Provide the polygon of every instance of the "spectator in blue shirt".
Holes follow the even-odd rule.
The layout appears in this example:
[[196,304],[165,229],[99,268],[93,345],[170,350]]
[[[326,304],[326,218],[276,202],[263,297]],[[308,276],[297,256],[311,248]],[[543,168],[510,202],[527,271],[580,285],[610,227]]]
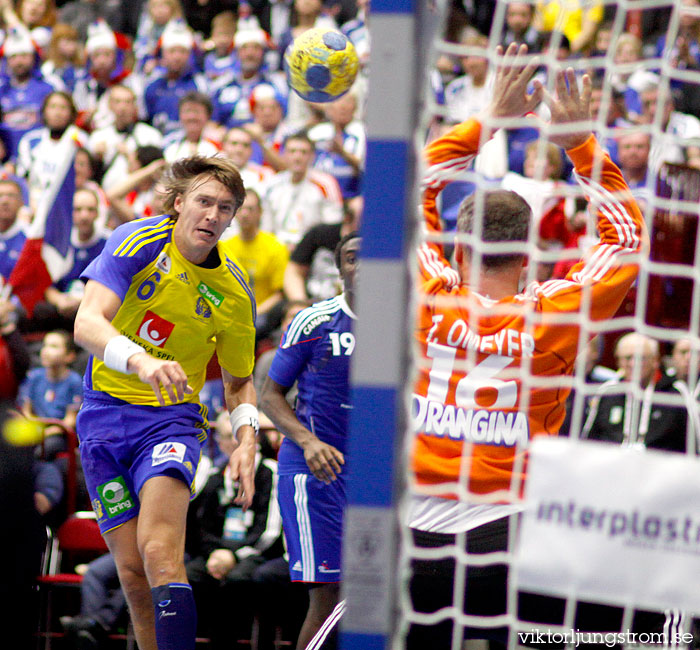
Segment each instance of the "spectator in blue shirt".
[[74,429],[78,410],[82,401],[82,380],[79,374],[69,367],[76,357],[75,345],[71,336],[67,331],[58,330],[47,333],[44,337],[40,351],[41,366],[30,371],[20,388],[19,403],[24,414],[28,417],[48,418],[60,420],[61,424],[47,426],[45,430],[44,454],[47,459],[54,457],[56,452],[62,451],[64,447],[62,436],[64,428]]
[[179,101],[188,92],[194,91],[209,94],[209,86],[203,74],[196,71],[192,65],[191,52],[194,42],[193,36],[187,25],[179,20],[169,22],[161,38],[161,67],[155,70],[145,89],[145,102],[149,123],[166,135],[179,128]]
[[45,97],[55,88],[43,78],[37,65],[38,57],[36,50],[27,30],[20,25],[11,30],[1,48],[6,62],[8,75],[0,80],[0,108],[2,112],[2,126],[10,158],[15,159],[20,138],[28,131],[39,126],[41,118],[41,108]]

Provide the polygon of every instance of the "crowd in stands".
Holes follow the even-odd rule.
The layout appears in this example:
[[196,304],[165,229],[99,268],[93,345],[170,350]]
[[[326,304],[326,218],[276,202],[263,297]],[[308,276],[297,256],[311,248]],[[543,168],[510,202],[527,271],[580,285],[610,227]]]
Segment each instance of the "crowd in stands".
[[[81,399],[80,376],[88,355],[74,347],[70,334],[84,287],[79,275],[102,249],[111,231],[123,223],[162,212],[161,174],[172,161],[195,154],[228,156],[239,168],[248,193],[232,227],[221,237],[247,272],[256,298],[259,365],[264,368],[285,324],[305,305],[335,296],[341,289],[332,251],[344,235],[358,228],[362,213],[366,133],[364,124],[370,55],[368,0],[69,0],[0,0],[3,27],[0,73],[0,398],[13,401],[28,416],[50,419],[36,468],[35,505],[47,523],[56,526],[65,514],[65,450],[61,431],[73,428]],[[615,7],[598,3],[585,10],[539,0],[535,3],[507,4],[500,42],[524,42],[550,65],[584,60],[594,79],[592,112],[599,138],[623,172],[648,221],[660,260],[692,265],[694,247],[673,242],[696,235],[697,216],[659,207],[657,199],[686,198],[683,188],[700,177],[700,0],[689,0],[627,17],[624,32],[612,40]],[[231,636],[250,638],[250,630],[222,630],[221,595],[260,616],[289,584],[273,479],[279,436],[263,415],[259,464],[261,502],[243,517],[220,497],[230,493],[220,462],[231,432],[225,430],[223,390],[215,369],[201,396],[217,432],[207,445],[208,466],[192,510],[189,574],[199,600],[212,604],[201,622],[203,634],[222,644]],[[441,209],[445,225],[453,226],[459,201],[479,183],[514,189],[530,203],[536,220],[541,251],[536,279],[563,277],[592,234],[566,160],[531,127],[502,130],[482,150],[469,175],[443,191]],[[38,203],[56,172],[58,147],[65,138],[77,142],[71,242],[72,268],[49,288],[29,319],[7,285]],[[487,55],[496,0],[453,3],[446,33],[466,47],[463,57],[440,56],[433,81],[436,115],[429,137],[480,112],[489,101],[493,81]],[[363,67],[350,93],[330,104],[308,104],[287,88],[282,65],[284,50],[297,35],[314,26],[338,27],[355,43]],[[659,350],[658,342],[632,340],[648,347],[649,367],[633,373],[622,341],[614,350],[620,373],[594,374],[592,365],[604,346],[592,352],[588,381],[635,377],[658,391],[677,391],[677,380],[688,380],[689,338]],[[687,326],[691,308],[682,283],[658,279],[659,291],[682,308],[669,313],[664,302],[650,304],[649,324]],[[587,398],[584,415],[587,435],[621,441],[631,434],[611,424],[610,412],[624,414],[625,404],[605,403],[605,397],[593,403]],[[86,599],[79,620],[65,620],[67,630],[104,634],[120,622],[122,610],[112,607],[102,619],[94,595]],[[643,444],[686,451],[686,439],[668,439],[650,429]],[[241,595],[240,581],[260,583],[256,600]],[[110,576],[110,561],[102,559],[87,575]],[[669,80],[658,72],[664,58],[680,73]],[[666,35],[671,10],[679,12],[679,29]],[[664,369],[660,362],[665,351],[673,362]]]
[[[437,110],[444,118],[434,131],[478,113],[487,105],[495,71],[488,66],[489,43],[524,43],[541,57],[543,66],[536,76],[546,85],[552,83],[551,68],[572,65],[579,77],[588,71],[593,81],[591,111],[596,134],[626,178],[645,215],[652,236],[652,260],[694,265],[693,253],[681,245],[682,238],[695,241],[697,213],[669,205],[668,201],[695,200],[689,196],[700,175],[699,147],[700,143],[700,17],[696,0],[625,14],[619,22],[615,6],[601,3],[515,2],[502,6],[503,26],[493,26],[490,16],[496,15],[497,3],[490,1],[453,6],[452,17],[454,39],[466,47],[463,57],[442,56],[437,60],[438,80],[433,80]],[[538,267],[537,280],[563,277],[573,261],[590,245],[591,223],[578,209],[575,179],[563,153],[559,162],[536,127],[526,126],[501,130],[479,153],[473,172],[442,194],[442,215],[447,225],[453,224],[460,197],[473,189],[476,181],[517,191],[528,199],[535,216],[541,250],[551,252]],[[659,302],[650,301],[647,324],[688,328],[690,303],[689,286],[677,280],[651,279],[668,301],[683,307],[672,314]],[[547,109],[541,107],[533,120],[547,117]],[[556,264],[561,254],[571,262]],[[674,18],[678,20],[678,29],[671,28]]]

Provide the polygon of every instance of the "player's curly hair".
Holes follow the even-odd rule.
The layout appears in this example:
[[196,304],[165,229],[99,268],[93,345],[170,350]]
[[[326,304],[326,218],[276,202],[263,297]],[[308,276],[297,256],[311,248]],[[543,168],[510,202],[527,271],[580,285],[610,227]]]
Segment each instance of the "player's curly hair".
[[174,206],[175,200],[178,195],[183,195],[192,188],[195,182],[212,178],[218,181],[231,192],[234,198],[235,213],[239,209],[245,198],[245,188],[238,169],[233,162],[225,158],[216,156],[208,157],[198,155],[181,159],[172,164],[161,180],[165,186],[164,208],[167,213],[177,218]]
[[[519,241],[526,242],[528,238],[531,215],[531,210],[527,202],[515,192],[506,190],[491,190],[483,193],[483,221],[481,231],[481,240],[485,242],[514,242]],[[477,205],[481,207],[481,201],[472,194],[465,198],[460,205],[457,222],[457,232],[471,234],[474,230],[474,218]],[[511,264],[522,260],[524,253],[505,253],[503,254],[486,254],[482,256],[482,264],[487,268],[493,269]]]

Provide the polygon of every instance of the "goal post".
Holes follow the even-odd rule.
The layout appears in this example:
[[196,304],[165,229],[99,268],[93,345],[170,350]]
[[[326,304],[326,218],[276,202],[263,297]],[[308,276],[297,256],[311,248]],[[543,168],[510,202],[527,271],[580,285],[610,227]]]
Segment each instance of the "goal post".
[[420,113],[420,98],[425,76],[426,47],[433,32],[421,19],[421,5],[415,0],[372,0],[370,28],[372,48],[367,111],[368,140],[364,188],[365,207],[361,226],[362,243],[358,283],[356,347],[352,369],[352,405],[348,451],[348,496],[343,545],[343,594],[347,607],[341,627],[341,647],[347,650],[387,650],[390,646],[394,621],[398,535],[397,498],[399,485],[404,479],[400,461],[406,417],[404,394],[408,369],[412,319],[409,308],[410,280],[407,256],[412,248],[412,232],[418,201],[414,139]]
[[[347,607],[339,630],[342,650],[401,650],[410,625],[432,625],[448,616],[454,621],[452,647],[459,648],[465,628],[491,627],[491,621],[464,612],[464,569],[455,575],[454,606],[431,613],[412,612],[408,584],[412,559],[448,557],[475,565],[506,562],[514,579],[508,583],[506,612],[496,622],[508,626],[511,645],[535,628],[519,617],[515,526],[508,531],[507,551],[493,552],[483,560],[455,546],[436,553],[417,547],[400,516],[410,478],[408,467],[409,403],[418,350],[413,333],[419,296],[415,290],[416,244],[425,242],[419,187],[424,166],[420,154],[437,116],[448,112],[434,100],[429,77],[438,54],[456,56],[472,54],[488,59],[491,72],[496,62],[495,46],[500,40],[509,0],[495,2],[488,46],[449,43],[442,37],[449,1],[372,0],[370,26],[372,50],[366,118],[368,139],[364,189],[361,261],[358,275],[356,345],[352,366],[352,394],[347,473],[347,507],[343,540],[343,596]],[[621,333],[633,330],[666,343],[689,337],[694,341],[688,382],[692,394],[700,361],[700,240],[697,236],[699,172],[684,165],[677,170],[663,167],[669,196],[660,193],[651,174],[647,184],[646,223],[658,240],[649,259],[642,259],[636,285],[614,318],[594,322],[589,316],[591,295],[585,294],[581,314],[556,317],[560,323],[580,323],[578,349],[582,351],[590,335],[601,334],[610,365],[613,345]],[[680,74],[669,66],[668,58],[648,58],[638,63],[645,70],[660,65],[657,116],[649,123],[619,127],[605,121],[613,100],[611,74],[631,67],[614,67],[614,42],[602,56],[577,58],[570,63],[578,75],[590,68],[605,69],[600,109],[590,122],[604,148],[620,134],[649,133],[651,145],[685,145],[680,135],[669,140],[661,127],[660,112],[669,92],[669,80],[688,78],[700,86],[700,72]],[[570,407],[572,439],[580,436],[590,399],[599,391],[587,381],[585,358],[578,358],[571,377],[556,377],[558,384],[577,391]],[[601,0],[602,5],[618,7],[610,29],[613,42],[632,24],[627,14],[672,5],[664,0]],[[536,280],[537,265],[579,258],[580,249],[541,250],[535,227],[526,244],[531,263],[526,283]],[[481,170],[469,169],[457,180],[474,188],[479,225],[485,190],[494,187],[494,179],[483,180]],[[574,627],[578,595],[572,586],[564,594],[566,614],[553,629],[564,632]],[[528,386],[520,403],[526,409],[531,393],[553,379],[533,376],[529,362],[522,362],[521,378]],[[595,208],[608,199],[599,192],[566,186],[558,189],[572,205],[587,193]],[[637,367],[620,389],[639,400],[645,396]],[[667,222],[684,224],[682,246],[669,246]],[[700,429],[694,402],[675,395],[667,397],[665,405],[686,407]],[[638,601],[625,599],[621,629],[630,630]],[[537,135],[539,157],[544,156],[547,136],[558,129],[544,126]],[[555,51],[561,37],[541,59],[548,71],[558,66]],[[667,26],[667,38],[675,38],[679,25],[678,2]],[[529,117],[510,120],[508,130],[534,124]],[[427,236],[450,245],[454,232]],[[522,485],[514,478],[508,494],[518,496]],[[596,239],[595,227],[590,217],[585,236]],[[461,486],[470,461],[465,461],[460,478],[460,497],[467,491]],[[470,501],[482,504],[494,502],[477,496],[469,494]],[[600,182],[600,167],[593,166],[593,182]],[[678,248],[686,257],[679,261],[670,257]],[[462,545],[468,533],[458,532],[456,545]],[[553,91],[552,75],[546,76],[544,85]],[[635,353],[639,364],[643,352]]]

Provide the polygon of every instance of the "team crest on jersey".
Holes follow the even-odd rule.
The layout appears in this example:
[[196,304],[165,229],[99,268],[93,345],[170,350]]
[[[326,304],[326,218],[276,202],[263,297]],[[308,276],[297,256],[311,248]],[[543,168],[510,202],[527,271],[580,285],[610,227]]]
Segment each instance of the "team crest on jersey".
[[175,461],[181,463],[183,463],[186,450],[186,446],[182,443],[176,442],[165,442],[154,446],[152,453],[152,466],[156,466],[169,461]]
[[195,311],[196,314],[204,319],[210,318],[212,314],[212,309],[204,298],[200,297],[196,300]]
[[169,256],[163,251],[158,258],[155,265],[157,269],[161,271],[165,274],[169,273],[171,266],[171,260]]
[[141,338],[157,347],[163,348],[175,326],[174,324],[162,318],[148,309],[139,327],[137,335]]

